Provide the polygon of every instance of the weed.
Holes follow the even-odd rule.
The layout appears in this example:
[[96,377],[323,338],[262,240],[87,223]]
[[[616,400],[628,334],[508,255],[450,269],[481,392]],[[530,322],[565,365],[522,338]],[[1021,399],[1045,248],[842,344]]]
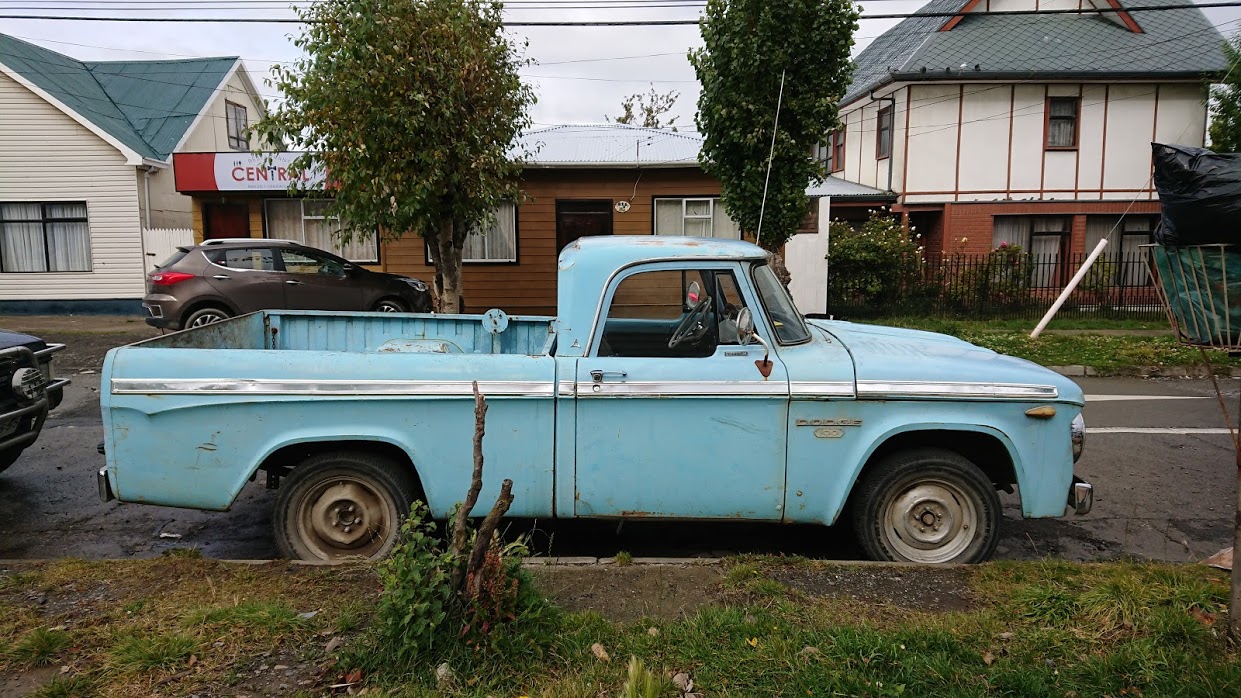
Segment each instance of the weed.
[[156,635],[154,636],[129,636],[122,639],[113,647],[111,654],[112,662],[119,668],[141,670],[172,668],[183,663],[198,650],[195,638],[183,635]]
[[76,675],[70,677],[60,676],[55,677],[49,682],[31,694],[31,698],[85,698],[96,694],[94,682],[82,675]]
[[121,609],[128,615],[133,615],[142,611],[147,606],[147,599],[139,599],[139,600],[125,604]]
[[619,551],[614,558],[614,564],[621,566],[631,565],[633,560],[632,554],[627,551]]
[[186,548],[180,547],[164,550],[161,554],[162,557],[173,558],[198,559],[203,559],[202,551],[196,547],[190,547]]
[[650,670],[645,667],[641,659],[632,655],[628,665],[627,677],[622,689],[622,697],[627,698],[658,698],[661,692],[660,679]]
[[72,645],[72,640],[66,632],[59,630],[51,630],[39,628],[30,632],[14,645],[10,652],[11,657],[16,661],[27,665],[40,666],[51,664],[59,654]]
[[20,572],[0,576],[0,592],[26,587],[32,585],[39,576],[36,572]]
[[758,564],[754,562],[739,562],[729,567],[724,578],[724,582],[727,586],[734,587],[739,587],[747,584],[752,580],[760,576],[761,572]]
[[347,633],[356,630],[362,626],[366,619],[367,613],[365,609],[367,607],[361,602],[353,602],[341,610],[334,623],[334,630],[338,633]]
[[417,502],[402,525],[400,540],[387,559],[380,564],[378,572],[385,590],[378,611],[378,628],[386,652],[399,662],[405,663],[443,643],[441,628],[452,612],[453,596],[450,580],[454,563],[453,556],[438,549],[435,524],[429,520],[426,504]]
[[784,595],[787,590],[784,584],[775,580],[763,577],[759,577],[751,580],[746,584],[746,589],[758,595],[776,597]]

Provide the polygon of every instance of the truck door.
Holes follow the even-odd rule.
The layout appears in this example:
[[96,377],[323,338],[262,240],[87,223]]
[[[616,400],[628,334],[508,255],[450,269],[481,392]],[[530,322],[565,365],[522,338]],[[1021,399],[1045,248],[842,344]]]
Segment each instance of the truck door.
[[783,507],[789,391],[786,370],[774,354],[766,377],[756,363],[765,355],[762,346],[740,346],[733,321],[741,307],[758,308],[736,262],[687,262],[643,265],[618,275],[610,284],[592,334],[590,349],[576,367],[576,515],[586,517],[636,517],[781,519]]

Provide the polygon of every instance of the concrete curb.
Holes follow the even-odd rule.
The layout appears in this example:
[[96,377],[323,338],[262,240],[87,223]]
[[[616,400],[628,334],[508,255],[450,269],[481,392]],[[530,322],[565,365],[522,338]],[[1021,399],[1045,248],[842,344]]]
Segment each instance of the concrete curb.
[[[1048,369],[1066,377],[1126,377],[1149,378],[1207,378],[1211,376],[1204,366],[1198,365],[1155,367],[1151,366],[1137,367],[1104,374],[1094,367],[1081,365],[1069,365],[1065,366],[1047,366]],[[1217,372],[1217,376],[1222,377],[1241,378],[1241,368],[1231,368],[1224,372]]]
[[[550,556],[523,559],[523,566],[530,568],[549,567],[573,568],[590,567],[671,566],[719,566],[730,560],[741,560],[744,556],[714,557],[633,557],[629,563],[618,565],[613,557],[598,557],[584,556],[562,557]],[[363,561],[331,563],[310,561],[275,559],[225,559],[199,558],[208,561],[231,565],[246,566],[258,566],[276,564],[286,564],[309,567],[328,567],[352,564],[367,564]],[[876,568],[881,567],[923,569],[928,565],[916,563],[884,561],[812,559],[810,562],[838,567]],[[0,569],[63,562],[74,558],[42,559],[0,559]],[[113,558],[86,560],[84,562],[131,562],[154,561],[166,559],[161,557],[146,558]],[[955,563],[944,563],[931,566],[941,568],[971,568],[979,565]]]

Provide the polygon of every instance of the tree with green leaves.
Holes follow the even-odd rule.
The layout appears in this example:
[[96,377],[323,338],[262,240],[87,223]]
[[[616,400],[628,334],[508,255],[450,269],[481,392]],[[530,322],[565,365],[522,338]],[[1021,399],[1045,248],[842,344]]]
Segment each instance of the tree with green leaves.
[[663,117],[674,108],[676,100],[681,94],[676,91],[669,91],[665,93],[659,93],[652,87],[649,93],[633,93],[621,101],[622,115],[609,119],[622,124],[638,124],[647,128],[670,128],[675,131],[675,123],[679,117],[673,117],[664,121]]
[[296,8],[305,27],[293,43],[306,54],[291,66],[275,66],[273,83],[287,98],[254,127],[261,140],[308,152],[292,165],[299,172],[314,163],[325,168],[332,197],[331,214],[340,218],[344,240],[378,231],[389,241],[414,232],[426,239],[436,266],[435,283],[443,312],[460,312],[462,248],[468,233],[488,220],[497,205],[518,195],[521,164],[510,155],[521,132],[531,124],[527,111],[535,100],[532,89],[521,81],[518,70],[528,63],[503,33],[501,2],[462,0],[323,0]]
[[1241,152],[1241,69],[1241,39],[1241,33],[1237,33],[1224,43],[1223,48],[1230,69],[1222,84],[1210,86],[1211,103],[1210,107],[1211,121],[1209,131],[1211,146],[1214,151],[1232,153]]
[[[758,233],[762,210],[761,245],[773,251],[790,239],[808,212],[807,186],[827,176],[823,166],[812,159],[811,148],[838,124],[838,103],[849,83],[852,71],[850,52],[859,12],[848,0],[709,0],[700,29],[705,46],[688,55],[702,86],[696,122],[705,139],[700,158],[705,171],[721,180],[722,196],[727,211],[746,233]],[[764,186],[775,125],[775,137],[765,209],[763,205]],[[775,117],[780,102],[778,126]]]

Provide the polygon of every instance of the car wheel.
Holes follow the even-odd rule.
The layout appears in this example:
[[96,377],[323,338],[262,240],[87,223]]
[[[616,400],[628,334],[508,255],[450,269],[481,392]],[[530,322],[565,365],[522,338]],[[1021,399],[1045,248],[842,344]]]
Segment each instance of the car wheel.
[[991,480],[972,462],[956,453],[942,449],[924,448],[896,453],[886,458],[860,480],[856,486],[852,520],[860,546],[870,559],[922,563],[978,563],[989,558],[998,543],[1001,504]]
[[22,452],[23,449],[11,449],[6,451],[0,452],[0,472],[2,472],[15,463]]
[[374,308],[375,312],[400,313],[408,312],[401,301],[394,299],[383,299],[376,304]]
[[389,553],[397,541],[400,522],[408,513],[417,493],[415,482],[407,466],[403,467],[386,458],[364,453],[337,452],[312,456],[296,467],[281,485],[274,518],[275,539],[282,554],[289,559],[320,561],[335,561],[382,558]]
[[206,307],[195,311],[188,316],[182,325],[183,329],[203,326],[229,319],[231,316],[228,311],[215,307]]

